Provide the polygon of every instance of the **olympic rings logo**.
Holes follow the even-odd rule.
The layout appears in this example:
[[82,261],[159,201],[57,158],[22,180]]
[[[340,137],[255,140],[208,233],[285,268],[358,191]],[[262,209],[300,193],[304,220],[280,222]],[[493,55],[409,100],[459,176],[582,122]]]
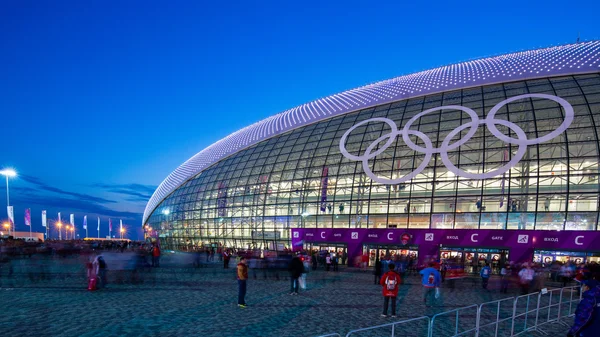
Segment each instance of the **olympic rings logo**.
[[[566,100],[556,96],[544,94],[524,94],[504,100],[495,105],[489,112],[486,119],[480,119],[475,111],[466,107],[455,105],[451,105],[433,108],[421,112],[410,119],[402,130],[398,130],[397,126],[391,119],[380,117],[373,118],[359,122],[346,131],[340,140],[339,150],[348,160],[361,161],[365,173],[373,180],[382,184],[399,184],[410,180],[420,173],[428,166],[433,154],[439,153],[445,166],[457,176],[473,179],[486,179],[506,173],[520,161],[525,154],[528,145],[538,144],[549,141],[563,133],[572,124],[574,117],[574,109]],[[499,139],[507,143],[518,145],[517,152],[508,163],[501,167],[491,171],[482,173],[470,173],[456,167],[449,159],[448,151],[456,149],[471,139],[476,132],[480,124],[485,124],[491,133]],[[533,139],[528,139],[524,131],[517,125],[511,122],[495,118],[495,114],[505,105],[511,102],[531,97],[546,99],[554,101],[561,105],[564,110],[564,121],[557,129],[543,136]],[[387,150],[395,141],[397,136],[401,136],[406,145],[412,150],[425,154],[423,161],[413,172],[402,177],[394,179],[389,179],[376,176],[369,167],[368,161]],[[440,148],[434,148],[430,139],[422,132],[410,129],[414,122],[426,114],[445,109],[459,110],[468,114],[472,121],[453,129],[444,139]],[[387,124],[391,127],[392,131],[380,137],[371,143],[361,156],[351,155],[346,148],[346,141],[351,132],[360,126],[372,122],[382,122]],[[510,129],[516,134],[517,138],[508,137],[499,131],[496,125],[501,125]],[[452,144],[449,143],[458,133],[467,128],[470,128],[465,136]],[[408,136],[413,135],[423,140],[425,147],[416,145]],[[382,147],[373,152],[374,148],[385,139],[386,141]]]

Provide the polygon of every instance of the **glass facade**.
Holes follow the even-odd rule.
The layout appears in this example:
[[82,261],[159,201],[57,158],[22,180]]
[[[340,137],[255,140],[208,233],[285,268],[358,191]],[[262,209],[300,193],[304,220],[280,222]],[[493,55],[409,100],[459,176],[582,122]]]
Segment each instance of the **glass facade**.
[[[263,141],[218,162],[186,182],[161,202],[148,219],[147,224],[158,231],[163,245],[171,249],[183,249],[217,242],[229,247],[250,248],[268,248],[275,244],[290,245],[290,228],[392,228],[594,230],[598,228],[600,100],[600,73],[547,78],[470,88],[394,102],[335,117],[302,127]],[[455,105],[473,109],[482,120],[496,104],[508,98],[529,93],[549,94],[565,99],[574,108],[574,120],[566,131],[549,141],[527,146],[523,158],[505,174],[482,180],[465,178],[450,172],[438,154],[434,154],[424,169],[408,182],[387,186],[373,181],[365,174],[362,162],[348,159],[340,153],[340,139],[348,129],[362,121],[379,117],[392,119],[400,130],[416,114],[435,107]],[[383,147],[389,139],[390,125],[378,121],[363,124],[350,133],[345,145],[349,153],[359,155],[369,152],[381,152],[368,161],[369,168],[379,177],[393,179],[410,174],[424,161],[425,154],[407,147],[401,136],[395,138],[389,147]],[[517,153],[518,145],[506,143],[491,133],[486,125],[480,124],[475,134],[464,144],[448,151],[449,162],[465,172],[480,173],[492,171],[505,165]],[[557,129],[564,119],[564,109],[555,101],[538,98],[528,98],[505,104],[494,117],[520,126],[528,139],[538,138]],[[410,128],[421,132],[431,140],[433,147],[440,147],[447,134],[472,120],[467,113],[454,109],[433,111],[419,118]],[[513,129],[497,124],[498,131],[509,137],[518,138]],[[451,139],[452,144],[464,137],[470,128],[464,127]],[[409,139],[418,146],[425,147],[422,137],[411,134]]]

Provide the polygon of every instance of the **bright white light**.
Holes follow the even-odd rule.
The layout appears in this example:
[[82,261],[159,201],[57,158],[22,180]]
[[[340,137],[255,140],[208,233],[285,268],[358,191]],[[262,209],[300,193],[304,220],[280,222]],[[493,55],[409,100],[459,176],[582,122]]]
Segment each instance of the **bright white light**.
[[167,209],[166,209],[161,212],[165,215],[169,215],[170,213],[171,212]]
[[308,212],[303,212],[301,215],[301,216],[306,217],[310,215]]
[[0,174],[9,177],[13,177],[17,176],[17,172],[15,170],[11,169],[5,169],[0,171]]

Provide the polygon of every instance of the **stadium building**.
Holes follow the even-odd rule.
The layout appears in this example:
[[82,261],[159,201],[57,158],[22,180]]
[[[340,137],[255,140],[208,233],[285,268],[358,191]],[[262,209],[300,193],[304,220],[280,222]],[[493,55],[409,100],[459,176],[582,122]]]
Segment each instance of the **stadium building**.
[[600,237],[598,230],[600,131],[600,40],[514,53],[445,66],[360,87],[298,106],[246,127],[209,146],[182,164],[162,182],[147,204],[143,219],[145,228],[167,249],[187,250],[206,245],[271,250],[314,248],[342,251],[348,254],[350,263],[363,254],[405,254],[424,258],[457,256],[469,261],[596,261],[600,252]]

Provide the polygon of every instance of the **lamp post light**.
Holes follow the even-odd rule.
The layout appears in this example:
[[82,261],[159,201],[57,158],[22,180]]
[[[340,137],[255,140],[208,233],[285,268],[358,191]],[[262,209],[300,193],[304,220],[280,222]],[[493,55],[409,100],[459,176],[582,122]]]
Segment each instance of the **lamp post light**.
[[11,232],[10,223],[4,223],[3,226],[5,229],[5,230],[9,231],[8,232],[9,237]]
[[120,239],[123,239],[123,235],[125,231],[124,227],[123,229],[122,227],[120,230]]
[[74,237],[74,226],[70,226],[71,236],[71,240],[72,240],[76,239]]
[[59,236],[59,240],[62,240],[62,236],[61,231],[62,223],[60,222],[58,222],[56,226],[58,227]]
[[[5,170],[0,170],[0,175],[4,175],[6,179],[6,183],[7,203],[7,212],[8,214],[8,209],[10,205],[9,198],[9,177],[16,177],[17,175],[16,171],[12,169],[3,169]],[[13,222],[13,226],[12,230],[14,233],[14,220]],[[10,214],[9,217],[10,219]]]

